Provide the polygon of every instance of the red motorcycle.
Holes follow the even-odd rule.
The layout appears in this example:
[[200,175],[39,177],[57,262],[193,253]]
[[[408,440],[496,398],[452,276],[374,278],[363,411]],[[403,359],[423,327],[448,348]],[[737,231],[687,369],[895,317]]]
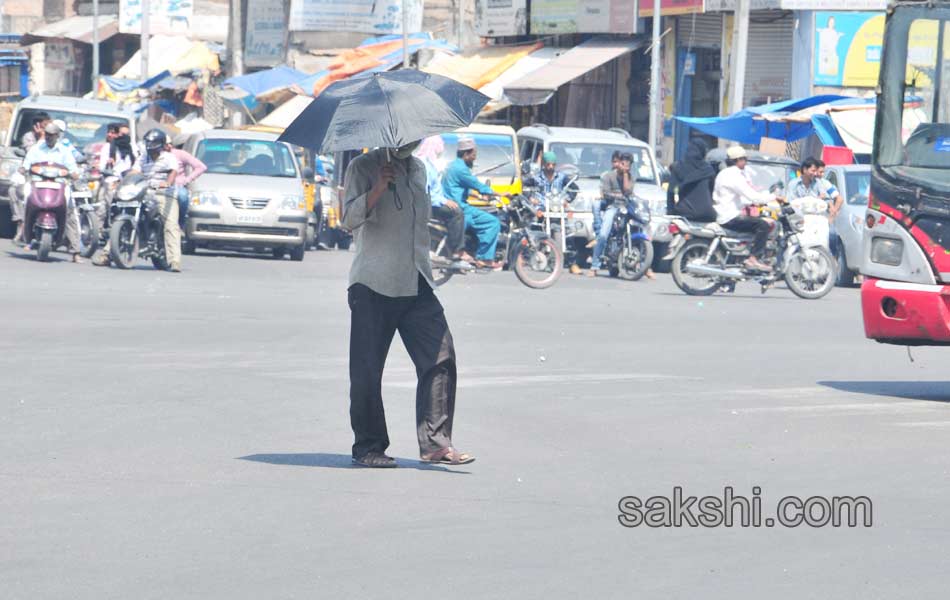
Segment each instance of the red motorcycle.
[[51,250],[62,243],[66,228],[67,208],[66,190],[68,185],[68,169],[55,163],[44,162],[35,164],[30,168],[31,188],[26,202],[23,237],[31,249],[36,249],[38,261],[47,261]]

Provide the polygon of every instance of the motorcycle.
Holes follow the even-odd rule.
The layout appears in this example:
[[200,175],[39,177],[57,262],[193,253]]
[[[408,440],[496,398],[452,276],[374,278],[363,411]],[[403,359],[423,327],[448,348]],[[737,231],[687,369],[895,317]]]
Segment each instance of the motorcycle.
[[[502,196],[491,205],[495,213],[500,219],[502,226],[496,251],[496,262],[503,262],[506,269],[511,268],[523,284],[534,289],[544,289],[552,286],[560,276],[563,268],[563,256],[560,249],[539,220],[540,212],[523,196],[518,195],[512,197]],[[429,219],[429,229],[431,242],[430,255],[435,283],[440,286],[457,274],[463,274],[471,271],[455,268],[447,244],[447,229],[436,219]],[[466,231],[463,244],[467,252],[474,255],[478,244],[475,234]],[[474,269],[476,273],[490,272],[490,269]]]
[[165,254],[164,231],[164,220],[157,194],[165,195],[167,201],[175,201],[172,188],[154,189],[149,185],[149,181],[141,173],[131,173],[122,179],[111,206],[110,246],[110,257],[113,263],[124,269],[131,269],[137,258],[150,259],[156,269],[165,270],[169,267]]
[[573,263],[579,248],[585,248],[588,241],[585,228],[579,227],[580,222],[575,218],[575,214],[571,208],[571,203],[578,192],[576,185],[577,175],[573,174],[569,178],[560,191],[543,194],[538,187],[526,186],[522,189],[526,197],[536,206],[543,206],[543,222],[545,232],[555,240],[559,247],[563,257],[565,266]]
[[45,162],[32,165],[29,172],[31,181],[30,190],[26,201],[23,236],[26,243],[31,249],[36,249],[38,260],[42,262],[48,261],[50,252],[63,242],[68,214],[67,199],[67,191],[69,173],[65,167],[53,163]]
[[99,175],[97,170],[84,170],[78,179],[73,181],[72,196],[78,213],[80,229],[80,254],[85,258],[90,258],[103,243],[102,234],[99,230],[96,215],[98,200],[97,196]]
[[710,295],[720,290],[732,292],[739,281],[754,281],[760,285],[763,294],[782,278],[793,293],[803,299],[818,299],[829,293],[835,284],[836,263],[829,250],[815,238],[807,239],[802,235],[806,233],[805,219],[792,204],[783,201],[778,208],[773,230],[770,235],[763,258],[764,262],[773,268],[771,272],[752,270],[741,264],[751,255],[752,235],[730,231],[715,223],[692,223],[680,217],[674,217],[669,225],[674,238],[670,253],[674,253],[671,272],[675,283],[686,294],[700,296]]
[[626,280],[635,281],[641,279],[652,264],[654,253],[653,246],[648,233],[651,217],[651,213],[647,203],[636,199],[631,199],[618,207],[607,242],[602,261],[612,277],[619,277]]

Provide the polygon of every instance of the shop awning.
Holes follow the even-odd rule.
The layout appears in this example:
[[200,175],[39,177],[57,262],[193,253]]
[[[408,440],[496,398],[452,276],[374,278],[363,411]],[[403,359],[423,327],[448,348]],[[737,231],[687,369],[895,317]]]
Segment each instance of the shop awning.
[[475,89],[479,89],[496,80],[520,60],[541,48],[541,44],[508,47],[490,46],[478,48],[459,55],[440,55],[427,64],[422,70],[426,72],[441,75],[458,81]]
[[558,56],[565,53],[567,49],[543,47],[521,58],[495,80],[479,88],[480,92],[491,98],[489,102],[482,111],[481,115],[489,115],[509,107],[512,103],[504,94],[504,87],[543,67]]
[[232,77],[225,80],[222,84],[244,90],[249,94],[257,97],[276,90],[286,88],[308,77],[307,74],[284,65],[240,76]]
[[569,50],[551,61],[546,65],[504,87],[504,93],[510,100],[513,105],[536,105],[545,103],[552,97],[559,87],[610,61],[643,45],[646,41],[637,39],[617,40],[591,39]]
[[283,130],[315,99],[305,95],[296,95],[259,121],[257,125]]
[[[57,22],[47,24],[22,36],[20,45],[29,45],[46,41],[50,39],[67,39],[83,43],[91,44],[93,40],[93,16],[73,16]],[[99,41],[101,42],[109,39],[119,32],[117,18],[113,16],[100,16],[98,24]]]

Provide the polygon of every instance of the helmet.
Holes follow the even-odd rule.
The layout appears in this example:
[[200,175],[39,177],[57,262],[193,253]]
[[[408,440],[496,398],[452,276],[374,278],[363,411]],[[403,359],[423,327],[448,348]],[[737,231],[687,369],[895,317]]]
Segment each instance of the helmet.
[[145,144],[146,150],[154,150],[162,148],[167,144],[167,137],[165,133],[159,129],[151,129],[145,134],[143,139]]

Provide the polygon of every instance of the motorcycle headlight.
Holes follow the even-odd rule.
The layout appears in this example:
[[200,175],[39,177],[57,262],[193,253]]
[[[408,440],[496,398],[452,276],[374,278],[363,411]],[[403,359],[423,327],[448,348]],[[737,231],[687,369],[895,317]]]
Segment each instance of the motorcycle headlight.
[[120,201],[129,201],[134,199],[142,193],[143,189],[143,185],[137,184],[127,184],[121,186],[118,190],[116,195]]
[[193,197],[193,204],[198,205],[205,205],[216,206],[220,205],[220,201],[218,197],[214,193],[210,192],[202,192]]
[[302,210],[306,209],[306,204],[302,196],[296,195],[285,195],[281,201],[280,208],[284,210]]
[[10,179],[17,171],[20,164],[20,160],[7,160],[0,161],[0,179]]

